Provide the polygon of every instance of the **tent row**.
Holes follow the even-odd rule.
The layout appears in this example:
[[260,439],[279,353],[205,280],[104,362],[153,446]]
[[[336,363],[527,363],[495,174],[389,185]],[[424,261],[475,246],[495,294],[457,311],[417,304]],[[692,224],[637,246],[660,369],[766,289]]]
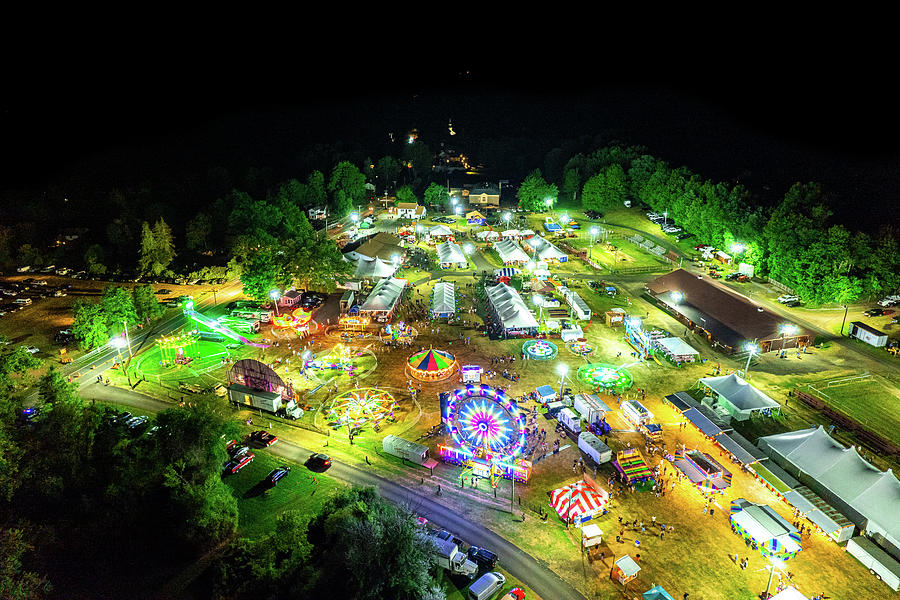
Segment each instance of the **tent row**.
[[485,289],[492,313],[499,321],[500,326],[504,333],[521,333],[532,334],[536,332],[539,326],[537,321],[517,291],[513,288],[503,283],[492,286],[487,286]]

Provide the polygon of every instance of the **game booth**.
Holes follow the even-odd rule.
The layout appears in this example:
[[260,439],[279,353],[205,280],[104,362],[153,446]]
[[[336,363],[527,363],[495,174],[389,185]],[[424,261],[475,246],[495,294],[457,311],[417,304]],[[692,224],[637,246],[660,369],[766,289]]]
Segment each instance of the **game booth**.
[[636,490],[643,491],[650,490],[655,484],[655,480],[652,472],[644,460],[640,452],[635,448],[627,448],[627,449],[617,452],[616,459],[612,462],[622,480],[634,485]]
[[687,450],[681,445],[674,456],[668,455],[666,457],[672,465],[684,474],[701,493],[723,493],[731,484],[732,474],[709,455],[698,450]]
[[417,353],[409,357],[406,368],[410,375],[420,381],[429,382],[440,381],[448,378],[458,370],[458,364],[454,356],[448,352],[431,348]]
[[616,560],[612,569],[610,578],[622,584],[626,585],[635,578],[641,569],[635,560],[630,555],[626,555]]
[[557,513],[563,521],[567,521],[575,526],[580,527],[598,515],[602,514],[609,501],[609,494],[604,490],[596,488],[584,480],[581,480],[555,490],[550,494],[550,505]]
[[784,561],[794,557],[801,550],[800,533],[794,526],[769,506],[757,504],[741,498],[732,501],[730,507],[730,518],[732,530],[743,538],[754,550],[758,549],[763,556]]
[[461,383],[480,383],[483,372],[482,366],[474,365],[463,365],[461,368]]
[[532,462],[519,457],[525,448],[525,417],[518,407],[502,390],[481,384],[473,384],[459,388],[447,394],[443,406],[443,421],[450,434],[453,445],[438,444],[438,454],[445,462],[464,466],[459,479],[472,475],[490,479],[492,487],[496,488],[500,479],[509,479],[526,484],[531,474]]

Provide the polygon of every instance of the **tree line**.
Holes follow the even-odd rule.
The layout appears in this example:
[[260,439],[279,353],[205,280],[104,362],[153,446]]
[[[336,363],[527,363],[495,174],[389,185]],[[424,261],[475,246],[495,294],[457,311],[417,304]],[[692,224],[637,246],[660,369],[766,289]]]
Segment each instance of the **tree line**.
[[[769,277],[793,289],[810,305],[833,303],[845,304],[861,300],[871,300],[900,290],[900,247],[897,230],[885,225],[875,234],[857,230],[833,219],[835,199],[816,183],[795,183],[774,206],[763,203],[741,184],[710,181],[684,167],[673,167],[664,160],[651,156],[644,147],[612,144],[588,153],[578,153],[567,162],[561,174],[560,197],[578,203],[586,210],[603,211],[622,206],[625,200],[633,200],[671,218],[700,243],[709,244],[733,254],[736,261],[754,265],[756,275]],[[539,169],[526,177],[527,193],[520,189],[520,205],[531,210],[542,210],[539,195],[552,192],[552,184],[545,182]]]

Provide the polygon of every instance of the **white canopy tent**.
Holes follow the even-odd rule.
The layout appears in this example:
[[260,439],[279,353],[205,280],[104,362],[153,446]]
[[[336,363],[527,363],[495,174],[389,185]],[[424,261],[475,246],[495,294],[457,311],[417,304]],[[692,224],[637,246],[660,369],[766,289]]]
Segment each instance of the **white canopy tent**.
[[499,233],[495,231],[491,230],[484,230],[476,233],[476,238],[480,241],[490,241],[497,240],[501,237]]
[[435,317],[448,317],[453,315],[456,309],[455,290],[455,284],[448,282],[439,282],[434,286],[431,309],[432,313]]
[[468,265],[467,259],[459,245],[450,241],[438,244],[436,248],[439,265],[443,268],[453,267],[464,268]]
[[511,240],[502,240],[493,244],[493,248],[497,251],[500,256],[501,261],[505,264],[519,264],[528,262],[530,258],[517,243]]
[[428,234],[432,237],[446,237],[453,236],[453,233],[451,229],[445,225],[441,224],[433,226],[428,230]]
[[890,469],[881,471],[861,457],[854,446],[847,448],[829,436],[822,426],[813,428],[761,437],[756,444],[792,476],[796,477],[832,506],[842,513],[870,536],[878,536],[896,548],[900,548],[900,520],[897,516],[900,505],[900,482]]
[[780,410],[780,405],[767,395],[754,387],[735,374],[722,376],[700,378],[699,383],[709,388],[717,401],[721,403],[735,419],[740,421],[748,419],[751,413],[766,410]]
[[536,331],[539,325],[537,321],[521,297],[515,289],[502,283],[492,286],[485,287],[489,302],[494,313],[499,320],[504,331]]
[[668,356],[673,360],[677,362],[693,362],[695,357],[700,353],[680,338],[676,337],[667,337],[656,340],[657,346]]
[[357,261],[354,276],[358,278],[373,279],[378,279],[392,276],[397,271],[397,266],[390,262],[382,260],[376,257],[373,261],[364,257],[360,257]]
[[535,250],[535,258],[546,261],[551,260],[555,260],[561,262],[566,262],[568,257],[564,252],[541,236],[536,236],[529,239],[527,243]]

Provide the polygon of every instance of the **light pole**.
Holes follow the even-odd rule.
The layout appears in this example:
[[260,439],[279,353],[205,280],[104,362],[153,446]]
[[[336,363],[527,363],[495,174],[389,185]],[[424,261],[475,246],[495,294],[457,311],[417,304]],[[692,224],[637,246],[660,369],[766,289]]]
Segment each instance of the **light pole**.
[[542,316],[543,300],[541,296],[535,293],[532,297],[533,304],[539,306],[539,328],[542,323]]
[[595,241],[599,233],[599,228],[595,226],[590,228],[590,240],[591,238],[590,247],[590,257],[593,257],[592,253]]
[[755,344],[751,343],[747,343],[745,348],[748,352],[748,357],[744,372],[744,378],[748,380],[748,373],[751,360],[754,354],[754,352],[758,350],[758,348]]
[[791,334],[797,332],[797,327],[792,324],[785,324],[778,327],[781,334],[782,343],[781,348],[782,353],[785,346],[785,333]]
[[276,310],[276,316],[280,316],[279,310],[278,307],[278,299],[280,296],[280,294],[278,290],[273,290],[271,291],[270,292],[270,296],[273,300]]
[[125,338],[128,348],[129,354],[129,358],[132,359],[133,357],[128,330],[127,324],[127,320],[123,320]]
[[769,599],[769,592],[773,579],[776,568],[780,568],[783,564],[783,561],[770,557],[770,563],[769,567],[770,573],[765,593],[765,598]]
[[845,325],[847,315],[848,311],[849,305],[842,305],[845,310],[844,316],[842,322],[841,330],[840,331],[840,335],[843,336],[844,325]]

